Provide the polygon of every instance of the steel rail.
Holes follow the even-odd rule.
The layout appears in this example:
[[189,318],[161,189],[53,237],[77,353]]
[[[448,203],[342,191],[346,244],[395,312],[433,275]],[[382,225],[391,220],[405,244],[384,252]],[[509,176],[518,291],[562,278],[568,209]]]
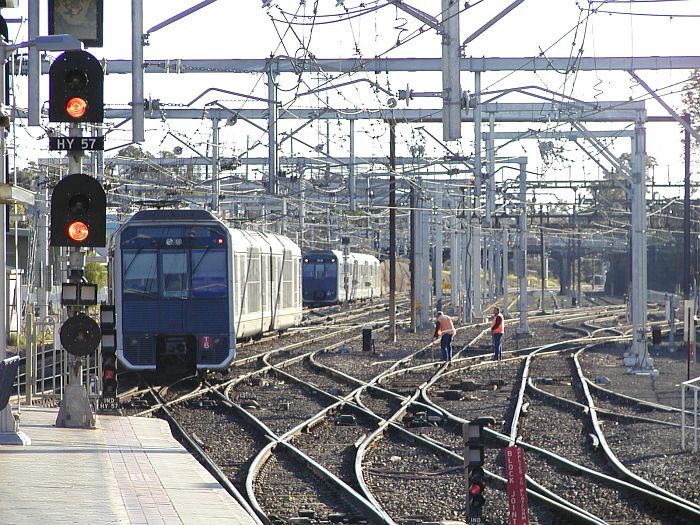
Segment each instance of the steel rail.
[[[160,409],[168,422],[176,428],[178,433],[184,438],[191,450],[194,450],[200,461],[212,475],[222,486],[241,506],[245,511],[259,525],[265,525],[259,517],[255,510],[249,505],[247,501],[230,481],[226,475],[216,464],[196,441],[177,420],[164,404],[165,403],[161,403]],[[151,393],[157,400],[159,397],[161,402],[165,401],[160,397],[160,394],[151,388]]]
[[630,471],[617,457],[608,444],[603,431],[598,420],[595,404],[587,384],[584,380],[585,375],[582,370],[578,356],[587,349],[585,347],[574,354],[573,359],[583,391],[587,401],[589,418],[598,439],[601,447],[611,462],[613,467],[624,477],[631,480],[637,485],[655,493],[660,497],[674,502],[676,508],[692,517],[700,522],[700,505],[689,501],[652,483]]

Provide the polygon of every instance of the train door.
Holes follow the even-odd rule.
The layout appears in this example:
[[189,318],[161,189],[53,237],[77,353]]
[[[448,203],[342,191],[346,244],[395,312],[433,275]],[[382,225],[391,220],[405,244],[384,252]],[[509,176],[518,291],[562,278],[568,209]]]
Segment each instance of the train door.
[[261,280],[262,298],[260,324],[260,336],[269,327],[271,316],[270,296],[271,296],[270,288],[271,284],[270,251],[269,247],[265,245],[265,249],[260,249],[261,257]]
[[281,255],[273,254],[271,257],[271,288],[270,292],[271,304],[271,318],[269,326],[270,331],[276,329],[278,322],[278,316],[282,308],[281,295],[281,289],[283,285],[282,280],[282,265],[283,263]]
[[246,266],[247,258],[245,254],[241,253],[234,253],[233,260],[233,280],[235,289],[233,318],[236,334],[238,334],[241,320],[245,312],[244,292],[245,288],[245,281],[241,277],[246,275]]
[[293,307],[300,307],[301,303],[301,258],[298,256],[294,257],[293,276],[293,282],[292,284],[294,293],[293,300]]
[[346,298],[345,282],[346,272],[346,266],[344,261],[344,257],[337,257],[335,265],[336,271],[336,275],[333,276],[333,284],[335,287],[335,298],[336,302],[343,302]]
[[166,333],[158,334],[156,342],[156,369],[169,371],[182,370],[186,371],[196,369],[196,344],[192,336],[186,328],[186,306],[190,293],[190,283],[189,250],[184,249],[164,249],[160,251],[159,258],[160,267],[159,278],[160,283],[159,288],[163,300],[158,311],[159,320],[158,327],[168,327]]
[[367,261],[363,263],[363,266],[362,277],[361,277],[363,289],[363,298],[370,298],[372,295],[371,270],[371,262]]
[[247,286],[247,300],[248,306],[246,319],[250,319],[251,326],[255,327],[250,331],[253,333],[258,333],[260,329],[263,305],[263,300],[264,288],[261,281],[261,266],[262,256],[258,247],[251,249],[251,256],[249,264],[250,270]]
[[351,299],[355,301],[358,297],[359,273],[359,264],[357,260],[352,260],[351,283],[350,282],[351,289]]

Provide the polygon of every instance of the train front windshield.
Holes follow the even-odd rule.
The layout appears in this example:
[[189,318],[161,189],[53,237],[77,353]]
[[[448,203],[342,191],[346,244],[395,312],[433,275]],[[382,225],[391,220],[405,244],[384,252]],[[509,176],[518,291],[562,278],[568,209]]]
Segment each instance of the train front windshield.
[[332,255],[308,255],[303,258],[303,264],[302,273],[303,281],[302,285],[304,301],[308,303],[319,302],[333,302],[337,300],[337,290],[338,262],[336,257]]
[[192,228],[174,227],[157,228],[134,226],[126,229],[122,236],[122,279],[124,296],[160,298],[225,297],[227,293],[227,272],[225,239],[224,233],[211,228],[201,227]]
[[333,258],[333,261],[309,262],[304,264],[303,271],[304,277],[320,280],[327,279],[335,279],[337,276],[337,263]]

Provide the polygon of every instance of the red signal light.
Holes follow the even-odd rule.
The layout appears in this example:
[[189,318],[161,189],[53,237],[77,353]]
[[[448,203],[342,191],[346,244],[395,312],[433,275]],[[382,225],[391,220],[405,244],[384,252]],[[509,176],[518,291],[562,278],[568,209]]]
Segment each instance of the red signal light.
[[116,374],[114,370],[109,369],[105,369],[103,372],[103,379],[106,380],[110,380],[114,379]]
[[68,226],[67,231],[69,238],[77,242],[82,242],[86,240],[89,235],[89,229],[87,225],[83,222],[79,221],[74,221]]
[[71,118],[76,119],[83,117],[87,110],[87,102],[84,98],[78,97],[72,97],[67,101],[65,108],[66,112]]
[[475,496],[480,494],[483,490],[483,485],[482,485],[478,483],[472,483],[469,488],[469,492],[470,494]]

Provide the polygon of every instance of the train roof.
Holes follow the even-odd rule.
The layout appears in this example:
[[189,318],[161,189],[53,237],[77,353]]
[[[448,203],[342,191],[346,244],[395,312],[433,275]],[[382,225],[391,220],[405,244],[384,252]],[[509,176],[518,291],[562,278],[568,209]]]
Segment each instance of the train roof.
[[[342,251],[338,250],[323,250],[319,249],[317,250],[312,250],[304,251],[302,255],[306,256],[333,255],[340,261],[344,256]],[[355,260],[359,262],[375,262],[379,263],[379,261],[375,256],[367,254],[356,252],[350,252],[349,257],[350,259]]]
[[143,210],[136,213],[123,223],[117,231],[110,238],[110,246],[117,242],[122,230],[129,225],[139,226],[149,223],[159,223],[168,222],[185,224],[208,223],[216,222],[227,228],[232,237],[233,249],[238,251],[246,250],[248,246],[254,246],[262,250],[270,249],[275,253],[289,252],[293,255],[301,255],[301,249],[294,241],[284,235],[250,230],[242,230],[228,227],[219,219],[207,210],[199,209],[154,209],[152,210]]
[[375,256],[367,254],[355,252],[351,252],[351,256],[355,258],[358,262],[374,262],[379,263],[379,261]]
[[185,221],[210,221],[214,220],[218,221],[218,219],[208,211],[199,209],[156,209],[152,210],[143,210],[135,213],[128,221],[162,221],[166,220]]
[[260,249],[264,249],[270,247],[274,253],[279,253],[283,250],[289,251],[293,254],[300,255],[301,251],[299,247],[292,240],[285,236],[272,233],[260,232],[249,230],[229,229],[232,239],[234,250],[239,251],[247,251],[247,246],[254,246]]

